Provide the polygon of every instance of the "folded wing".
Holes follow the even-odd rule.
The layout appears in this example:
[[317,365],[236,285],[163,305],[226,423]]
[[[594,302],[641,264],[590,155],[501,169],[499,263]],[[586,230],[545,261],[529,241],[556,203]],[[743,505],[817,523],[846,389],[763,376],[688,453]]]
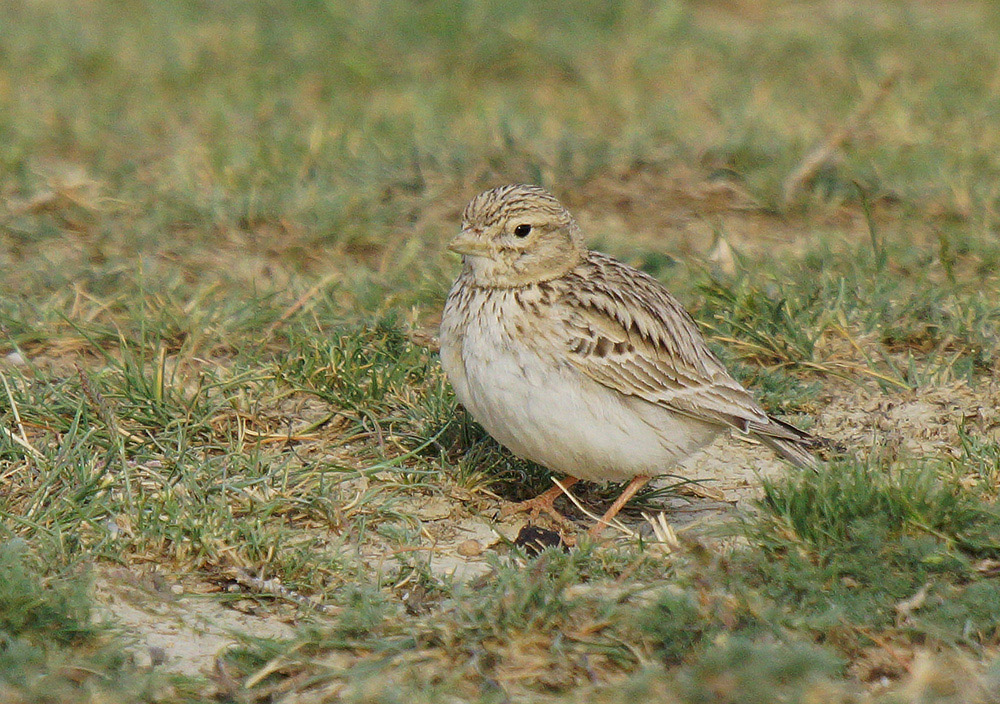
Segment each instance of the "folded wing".
[[694,418],[731,427],[757,436],[782,456],[798,465],[812,466],[816,463],[806,448],[813,443],[810,435],[768,416],[749,393],[730,374],[709,349],[694,320],[657,280],[602,254],[591,252],[586,261],[569,275],[572,293],[562,301],[570,310],[565,346],[571,363],[590,378],[616,391]]

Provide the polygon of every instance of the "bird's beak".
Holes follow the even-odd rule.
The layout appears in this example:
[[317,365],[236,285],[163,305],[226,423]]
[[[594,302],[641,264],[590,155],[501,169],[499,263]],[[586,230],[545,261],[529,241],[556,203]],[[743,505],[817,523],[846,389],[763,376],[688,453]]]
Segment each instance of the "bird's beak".
[[477,233],[467,230],[462,230],[459,235],[449,243],[448,248],[452,251],[463,255],[482,256],[486,255],[488,251],[488,245],[481,239]]

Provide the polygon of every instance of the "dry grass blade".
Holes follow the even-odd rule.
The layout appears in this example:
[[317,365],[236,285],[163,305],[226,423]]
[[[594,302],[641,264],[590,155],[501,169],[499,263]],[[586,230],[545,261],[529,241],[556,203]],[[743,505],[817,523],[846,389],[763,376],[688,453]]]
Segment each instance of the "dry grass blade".
[[34,459],[40,461],[44,461],[44,456],[26,441],[3,426],[0,426],[0,430],[9,440],[23,449]]
[[605,521],[600,517],[596,515],[583,506],[583,505],[558,479],[553,477],[552,481],[557,485],[576,507],[596,524],[603,523],[607,526],[614,528],[626,536],[631,537],[635,536],[635,532],[630,529],[616,519],[609,522]]
[[2,380],[11,410],[20,435],[16,435],[3,426],[0,427],[6,437],[26,451],[33,458],[40,461],[44,461],[44,457],[38,450],[33,447],[28,439],[17,405],[7,379],[6,375],[0,372],[0,380]]
[[14,419],[20,433],[20,438],[26,448],[30,446],[20,414],[6,375],[0,372],[0,381],[2,381]]
[[278,326],[296,313],[301,309],[313,298],[328,285],[337,279],[342,278],[340,272],[332,272],[320,280],[311,287],[286,309],[282,313],[263,333],[264,338],[270,337]]
[[650,526],[656,539],[656,544],[665,555],[669,555],[677,551],[681,546],[676,534],[672,527],[669,523],[664,512],[660,512],[655,515],[656,516],[643,512],[642,517]]
[[783,183],[783,199],[786,209],[794,204],[804,188],[815,176],[818,171],[833,158],[835,154],[857,131],[868,119],[889,94],[902,72],[901,68],[897,67],[889,72],[880,82],[875,91],[851,113],[838,129],[821,144],[808,153],[796,168],[789,175]]

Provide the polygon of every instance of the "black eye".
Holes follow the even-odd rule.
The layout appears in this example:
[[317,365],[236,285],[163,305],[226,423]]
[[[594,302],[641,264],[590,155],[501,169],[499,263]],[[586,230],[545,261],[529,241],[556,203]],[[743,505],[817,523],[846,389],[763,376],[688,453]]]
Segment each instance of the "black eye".
[[514,232],[515,236],[522,238],[527,236],[531,230],[531,225],[527,224],[519,224],[514,228]]

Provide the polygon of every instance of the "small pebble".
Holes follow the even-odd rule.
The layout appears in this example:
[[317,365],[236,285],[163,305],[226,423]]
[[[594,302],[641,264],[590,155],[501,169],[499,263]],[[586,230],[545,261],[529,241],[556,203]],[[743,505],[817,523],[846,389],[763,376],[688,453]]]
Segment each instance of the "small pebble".
[[22,366],[26,365],[26,360],[19,352],[15,351],[7,354],[4,358],[5,362],[13,366]]
[[123,531],[113,518],[108,518],[106,524],[106,526],[110,534],[113,539],[120,537]]
[[183,594],[184,590],[182,584],[174,584],[170,586],[170,591],[175,595],[179,595]]
[[470,539],[460,543],[457,547],[457,551],[459,555],[466,557],[472,557],[480,555],[483,551],[482,545],[476,539]]

